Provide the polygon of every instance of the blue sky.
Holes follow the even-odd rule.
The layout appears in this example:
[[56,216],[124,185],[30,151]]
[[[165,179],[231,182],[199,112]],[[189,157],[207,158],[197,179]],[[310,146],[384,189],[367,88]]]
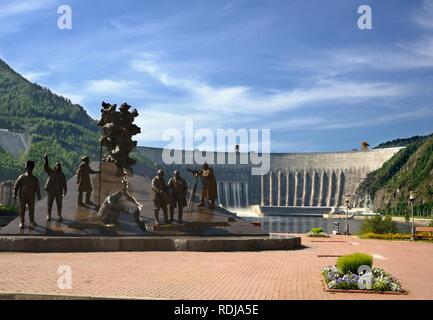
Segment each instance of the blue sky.
[[[184,120],[192,119],[196,128],[247,128],[271,128],[271,150],[278,152],[330,151],[356,149],[364,139],[372,145],[391,139],[433,132],[433,1],[353,0],[269,0],[131,1],[79,0],[75,1],[37,0],[28,1],[0,0],[0,57],[31,81],[41,84],[85,107],[92,117],[98,118],[101,100],[119,104],[126,101],[140,111],[138,122],[143,132],[138,138],[140,145],[165,146],[160,136],[165,129],[184,127]],[[373,30],[357,29],[358,7],[362,4],[370,4],[373,14]],[[72,8],[73,30],[57,29],[58,6],[67,3]]]

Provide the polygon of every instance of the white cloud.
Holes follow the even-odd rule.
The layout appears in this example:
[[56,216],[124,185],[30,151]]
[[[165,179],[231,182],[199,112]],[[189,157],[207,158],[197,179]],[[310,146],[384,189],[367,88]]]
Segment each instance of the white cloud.
[[413,14],[413,19],[417,24],[423,28],[429,29],[433,29],[433,1],[429,0],[424,0],[420,8],[416,10]]
[[40,10],[49,7],[55,1],[51,0],[33,0],[29,1],[25,0],[5,0],[0,5],[0,16],[12,16]]
[[127,80],[119,80],[102,79],[98,80],[92,80],[87,82],[85,87],[85,91],[94,94],[109,94],[116,95],[125,94],[125,90],[129,90],[133,86],[135,86],[135,82]]
[[70,99],[73,104],[78,104],[83,105],[83,103],[86,97],[85,96],[80,94],[72,93],[66,91],[60,90],[55,90],[54,88],[53,92],[57,93],[56,94],[68,99]]
[[[161,141],[162,134],[165,130],[173,128],[183,129],[185,120],[192,120],[202,128],[208,128],[214,131],[219,128],[237,128],[241,127],[249,129],[257,126],[257,119],[265,119],[259,128],[266,128],[288,130],[294,129],[301,130],[305,128],[318,128],[331,129],[333,124],[338,125],[334,120],[312,115],[291,116],[291,112],[300,108],[304,109],[320,105],[326,102],[345,103],[353,105],[370,100],[397,98],[407,94],[411,88],[406,86],[384,82],[367,82],[324,80],[316,80],[310,87],[301,87],[278,91],[268,92],[259,91],[247,86],[214,86],[177,70],[168,71],[157,62],[158,58],[154,55],[146,55],[132,61],[130,65],[134,71],[146,74],[163,86],[176,89],[183,92],[183,96],[164,102],[149,103],[147,108],[143,108],[138,119],[139,125],[144,128],[143,132],[138,138],[141,143]],[[284,119],[275,118],[272,114],[287,111]]]
[[325,102],[350,102],[376,98],[398,97],[406,94],[409,90],[405,86],[382,82],[358,82],[326,80],[317,81],[309,88],[294,88],[272,93],[260,92],[247,86],[217,87],[201,81],[193,80],[186,76],[174,77],[162,68],[154,61],[146,59],[136,60],[131,61],[132,70],[145,73],[156,79],[163,85],[184,90],[190,97],[190,106],[200,109],[230,114],[236,113],[253,114],[265,114],[287,110],[291,110],[309,105],[315,105]]
[[405,112],[389,114],[381,116],[369,118],[361,120],[351,121],[350,120],[331,123],[317,127],[317,129],[341,129],[352,128],[371,127],[403,122],[413,120],[424,118],[433,117],[433,107],[428,108],[424,107],[414,110]]
[[36,82],[48,76],[51,73],[46,72],[30,71],[28,72],[24,72],[23,71],[22,76],[31,82]]

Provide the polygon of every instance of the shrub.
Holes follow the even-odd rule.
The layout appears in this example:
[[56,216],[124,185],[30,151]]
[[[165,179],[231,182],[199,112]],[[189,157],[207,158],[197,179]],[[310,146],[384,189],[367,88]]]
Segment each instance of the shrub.
[[370,218],[368,217],[364,219],[361,225],[360,232],[361,234],[374,233],[378,234],[397,233],[398,231],[396,223],[392,221],[392,217],[388,215],[383,218],[382,216],[374,216]]
[[12,206],[0,205],[0,215],[16,215],[17,213],[17,208]]
[[363,265],[368,265],[371,269],[373,260],[372,256],[366,254],[360,253],[354,253],[354,254],[343,256],[338,258],[337,263],[337,267],[339,271],[340,272],[345,275],[346,274],[350,273],[357,274],[358,270],[359,267]]
[[313,228],[309,231],[312,233],[322,233],[324,232],[322,228]]

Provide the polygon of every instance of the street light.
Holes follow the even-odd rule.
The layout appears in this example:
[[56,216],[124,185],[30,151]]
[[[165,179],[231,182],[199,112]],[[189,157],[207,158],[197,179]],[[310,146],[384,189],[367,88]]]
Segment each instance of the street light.
[[349,210],[349,205],[350,199],[349,201],[349,196],[346,196],[345,200],[346,204],[346,229],[345,234],[348,235],[349,235],[349,224],[348,220]]
[[412,235],[411,236],[411,240],[415,240],[415,235],[414,218],[414,205],[415,193],[412,191],[410,191],[410,194],[409,199],[411,204],[411,208],[412,224],[411,231]]

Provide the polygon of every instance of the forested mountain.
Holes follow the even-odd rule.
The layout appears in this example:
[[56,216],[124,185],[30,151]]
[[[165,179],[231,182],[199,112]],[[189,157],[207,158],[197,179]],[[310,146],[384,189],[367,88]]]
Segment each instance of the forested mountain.
[[396,139],[382,143],[373,148],[376,149],[387,148],[398,147],[405,147],[411,144],[418,142],[423,142],[433,135],[420,136],[418,135],[408,138],[402,138]]
[[433,136],[431,135],[422,139],[414,139],[414,141],[401,150],[389,160],[379,169],[369,174],[365,180],[359,186],[354,199],[362,204],[363,199],[368,195],[374,200],[375,209],[384,211],[401,207],[402,211],[407,205],[410,191],[414,191],[416,196],[415,203],[419,206],[429,207],[433,208]]
[[48,89],[32,83],[27,80],[10,68],[4,61],[0,60],[0,128],[23,133],[28,137],[30,147],[27,153],[21,159],[16,160],[0,148],[0,181],[8,179],[15,179],[18,173],[22,171],[26,159],[36,160],[36,173],[44,182],[45,178],[43,171],[43,157],[45,153],[49,154],[52,162],[61,160],[65,174],[69,177],[73,174],[79,161],[79,157],[84,154],[89,155],[92,159],[97,159],[98,151],[98,128],[95,121],[91,118],[81,106],[74,104],[69,100],[55,94]]

